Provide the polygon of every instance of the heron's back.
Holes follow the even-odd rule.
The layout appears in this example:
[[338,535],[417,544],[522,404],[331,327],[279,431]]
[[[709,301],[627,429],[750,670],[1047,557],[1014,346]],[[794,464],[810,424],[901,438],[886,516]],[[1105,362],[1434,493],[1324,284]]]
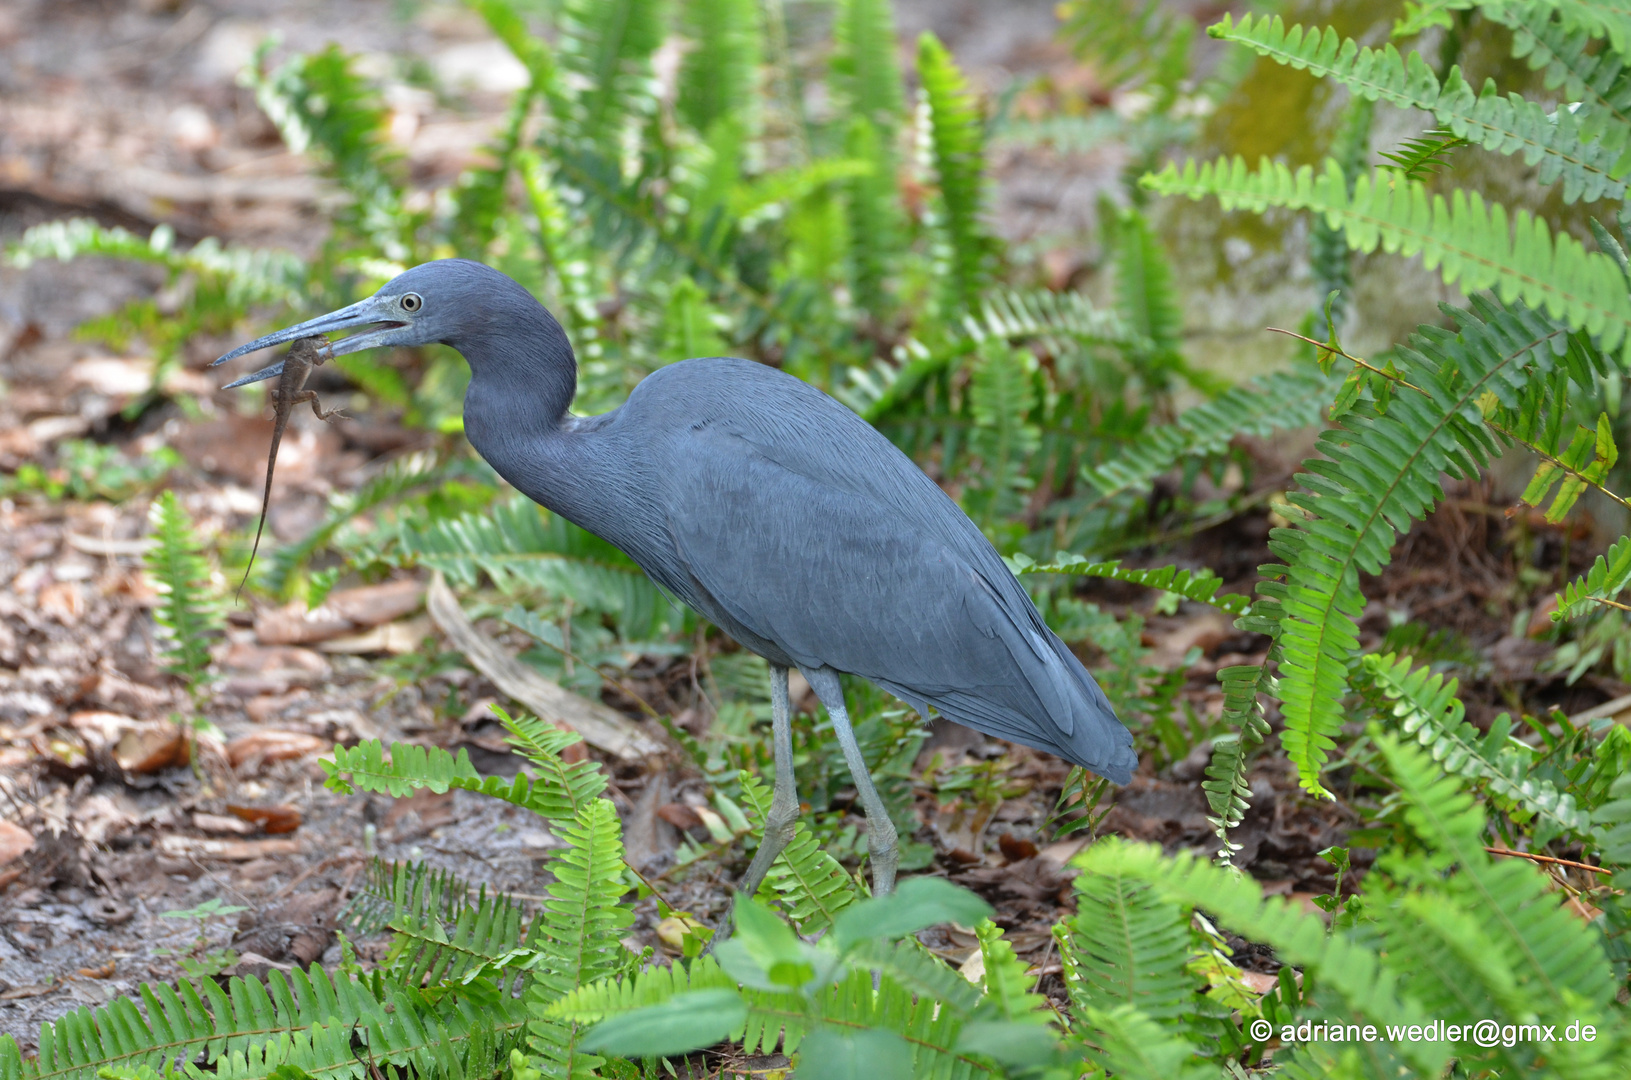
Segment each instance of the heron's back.
[[777,663],[828,667],[866,677],[919,708],[931,704],[945,716],[987,733],[1046,750],[1125,784],[1136,764],[1129,734],[1088,672],[1043,622],[1029,597],[978,528],[908,457],[852,411],[802,380],[747,360],[711,359],[678,362],[646,378],[618,411],[578,423],[569,460],[582,470],[572,498],[542,501],[624,549],[657,580],[756,652]]

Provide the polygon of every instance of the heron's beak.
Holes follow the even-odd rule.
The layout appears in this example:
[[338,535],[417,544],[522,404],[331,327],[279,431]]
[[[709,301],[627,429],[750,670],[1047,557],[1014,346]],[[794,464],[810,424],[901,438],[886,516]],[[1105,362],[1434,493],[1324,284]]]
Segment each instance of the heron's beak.
[[[376,295],[342,309],[272,333],[235,348],[212,363],[213,367],[250,353],[303,338],[329,335],[366,327],[374,329],[333,341],[328,351],[331,356],[347,355],[380,345],[401,343],[399,332],[405,325],[401,312],[392,299]],[[282,361],[234,381],[222,389],[228,389],[276,377],[282,373]]]

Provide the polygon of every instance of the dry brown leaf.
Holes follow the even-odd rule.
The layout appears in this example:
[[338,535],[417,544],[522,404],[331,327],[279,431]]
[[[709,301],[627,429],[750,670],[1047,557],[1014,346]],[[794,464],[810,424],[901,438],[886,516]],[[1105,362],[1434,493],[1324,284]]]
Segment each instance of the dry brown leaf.
[[20,857],[34,847],[34,838],[30,832],[11,822],[0,818],[0,867]]
[[252,760],[269,761],[290,760],[329,750],[331,744],[323,738],[306,733],[281,730],[267,730],[254,732],[229,742],[225,749],[228,760],[234,768]]
[[143,724],[124,733],[114,747],[113,757],[127,773],[154,773],[174,766],[187,764],[190,758],[189,745],[185,730],[178,724],[162,721]]
[[97,967],[83,967],[76,970],[79,975],[87,978],[104,979],[112,978],[116,972],[117,960],[109,960],[104,964]]
[[227,810],[238,818],[258,826],[267,833],[275,835],[291,833],[297,830],[302,823],[302,814],[297,808],[287,805],[279,805],[268,807],[256,807],[233,805],[228,804]]

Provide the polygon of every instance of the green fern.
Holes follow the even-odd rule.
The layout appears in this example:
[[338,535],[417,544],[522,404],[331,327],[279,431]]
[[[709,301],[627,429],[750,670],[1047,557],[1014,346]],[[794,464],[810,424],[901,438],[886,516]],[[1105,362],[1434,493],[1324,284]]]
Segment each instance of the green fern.
[[[772,865],[765,879],[801,933],[812,934],[830,926],[839,913],[859,899],[858,889],[843,868],[821,845],[804,822],[795,824],[794,837]],[[744,800],[753,820],[761,824],[770,810],[771,790],[761,780],[744,771],[739,776]]]
[[1084,470],[1085,477],[1106,499],[1132,489],[1144,488],[1181,461],[1214,455],[1225,451],[1236,436],[1267,436],[1276,431],[1300,429],[1318,422],[1339,381],[1312,369],[1296,369],[1253,378],[1181,414],[1174,423],[1154,427],[1108,462]]
[[[37,1058],[22,1060],[11,1037],[0,1038],[0,1075],[12,1080],[93,1080],[106,1069],[120,1075],[162,1073],[175,1077],[167,1063],[183,1061],[189,1074],[231,1080],[271,1080],[280,1068],[288,1065],[306,1075],[366,1075],[360,1055],[418,1076],[470,1080],[498,1076],[503,1057],[526,1021],[518,1000],[496,997],[481,1011],[468,1004],[433,1005],[418,993],[372,978],[332,977],[315,966],[308,971],[272,972],[265,981],[234,977],[225,989],[211,980],[167,986],[145,983],[139,993],[145,1017],[131,998],[119,998],[101,1010],[82,1008],[42,1027]],[[212,1071],[200,1073],[193,1062],[204,1062]]]
[[614,614],[624,635],[636,641],[657,637],[675,614],[666,598],[632,560],[610,544],[544,510],[518,494],[484,511],[431,522],[424,529],[406,531],[402,538],[403,551],[417,563],[443,572],[454,585],[474,586],[483,572],[506,592],[525,586],[571,600],[581,609]]
[[900,70],[896,59],[897,43],[891,0],[840,0],[834,22],[835,54],[832,63],[830,80],[838,98],[843,101],[849,115],[861,118],[881,132],[886,140],[893,133],[904,111],[904,100]]
[[1599,339],[1605,351],[1614,352],[1631,341],[1631,304],[1618,266],[1606,254],[1588,251],[1568,233],[1554,236],[1545,221],[1522,209],[1511,215],[1499,204],[1487,203],[1477,194],[1429,195],[1424,186],[1380,172],[1359,178],[1350,197],[1341,170],[1329,161],[1319,175],[1306,166],[1293,173],[1287,166],[1265,160],[1257,173],[1250,172],[1241,158],[1197,165],[1192,161],[1145,178],[1145,183],[1157,193],[1198,198],[1216,194],[1225,209],[1245,208],[1260,211],[1269,206],[1313,210],[1344,230],[1350,248],[1367,253],[1381,246],[1408,256],[1421,254],[1429,268],[1437,267],[1447,284],[1456,284],[1468,293],[1491,288],[1508,304],[1520,301]]
[[1546,780],[1528,774],[1529,748],[1510,740],[1510,721],[1497,721],[1483,737],[1464,719],[1465,707],[1456,695],[1458,681],[1417,666],[1413,671],[1410,656],[1365,656],[1364,669],[1392,703],[1391,711],[1404,735],[1413,737],[1449,773],[1480,781],[1500,804],[1547,822],[1546,834],[1570,834],[1581,837],[1590,835],[1590,814],[1578,808],[1573,797]]
[[1035,360],[1030,354],[993,340],[983,346],[970,376],[969,401],[974,427],[969,436],[970,450],[981,461],[982,473],[978,484],[965,492],[964,503],[974,519],[990,527],[998,517],[1009,517],[1023,508],[1025,496],[1034,485],[1027,469],[1041,442],[1041,432],[1030,419],[1038,403]]
[[[1150,884],[1156,896],[1181,907],[1203,907],[1218,925],[1233,930],[1250,940],[1271,944],[1283,962],[1298,965],[1315,976],[1334,999],[1327,1008],[1339,1001],[1349,1017],[1364,1016],[1379,1024],[1407,1024],[1424,1015],[1417,1004],[1400,994],[1398,976],[1386,966],[1373,947],[1347,932],[1328,932],[1322,921],[1277,897],[1263,897],[1260,884],[1245,876],[1210,864],[1188,850],[1167,859],[1155,845],[1125,843],[1112,838],[1099,841],[1076,860],[1085,878],[1098,876]],[[1399,1043],[1397,1049],[1421,1076],[1438,1075],[1448,1051],[1434,1043]]]
[[950,54],[932,33],[926,32],[919,39],[918,66],[927,117],[930,156],[942,206],[941,236],[946,251],[944,277],[945,302],[949,311],[972,311],[991,278],[994,246],[982,219],[985,204],[984,145],[983,123],[974,95]]
[[1597,3],[1590,0],[1429,0],[1408,0],[1405,15],[1395,24],[1394,37],[1407,36],[1435,26],[1450,26],[1450,12],[1477,9],[1492,18],[1512,17],[1511,13],[1543,13],[1549,17],[1555,13],[1566,31],[1610,40],[1615,51],[1623,55],[1631,54],[1631,15],[1621,5]]
[[192,521],[173,490],[165,490],[152,505],[149,516],[155,545],[144,556],[148,574],[159,599],[152,616],[162,631],[161,648],[165,657],[165,670],[179,678],[196,698],[203,691],[210,662],[210,646],[222,629],[224,618],[211,582],[209,566],[201,553],[202,545],[194,533]]
[[353,59],[336,44],[319,52],[295,56],[271,73],[261,72],[264,49],[246,75],[261,108],[277,127],[293,153],[317,152],[325,172],[351,196],[351,202],[337,213],[342,234],[363,242],[366,251],[400,264],[409,261],[414,252],[415,216],[405,212],[402,202],[403,180],[400,156],[391,149],[384,135],[388,111],[378,90],[354,70]]
[[1425,183],[1435,174],[1449,169],[1448,155],[1461,146],[1469,144],[1467,140],[1443,130],[1431,130],[1418,136],[1405,139],[1395,151],[1382,151],[1380,155],[1390,163],[1383,167],[1397,172],[1406,179]]
[[308,279],[307,265],[297,256],[289,251],[224,246],[213,237],[202,240],[185,251],[176,249],[174,230],[166,225],[156,226],[146,241],[119,227],[105,227],[87,218],[74,218],[35,225],[4,249],[7,264],[23,269],[40,259],[51,258],[62,262],[93,255],[161,265],[173,275],[191,273],[220,280],[226,301],[238,311],[253,305],[282,305],[296,310],[304,306]]
[[1459,334],[1424,325],[1398,353],[1402,378],[1417,389],[1394,397],[1384,414],[1365,406],[1343,416],[1337,427],[1322,434],[1318,446],[1324,457],[1307,462],[1306,491],[1289,496],[1310,518],[1296,530],[1276,530],[1273,545],[1288,565],[1281,646],[1284,652],[1279,685],[1286,725],[1280,737],[1307,790],[1322,793],[1319,774],[1344,720],[1342,705],[1349,667],[1358,655],[1357,620],[1363,602],[1358,573],[1377,573],[1388,562],[1394,538],[1442,498],[1441,473],[1471,476],[1500,449],[1482,425],[1476,403],[1488,393],[1507,404],[1516,404],[1527,381],[1550,370],[1567,343],[1567,330],[1521,307],[1501,307],[1475,297],[1472,313],[1445,308],[1461,325]]
[[1586,574],[1568,585],[1557,598],[1557,609],[1551,616],[1555,623],[1578,618],[1602,606],[1626,607],[1615,599],[1631,586],[1631,537],[1621,537],[1605,555],[1599,555]]
[[579,1049],[580,1027],[575,1021],[554,1019],[547,1010],[571,992],[618,972],[623,967],[621,938],[633,920],[633,910],[619,903],[626,891],[620,824],[612,802],[597,797],[581,809],[573,822],[560,826],[560,834],[569,846],[547,864],[555,879],[534,930],[539,950],[533,982],[525,998],[531,1016],[530,1045],[548,1075],[570,1078],[588,1077],[603,1061]]
[[[1597,142],[1587,142],[1571,112],[1567,108],[1550,115],[1543,107],[1516,94],[1499,96],[1491,79],[1478,94],[1453,67],[1441,86],[1418,51],[1403,57],[1390,44],[1379,50],[1362,47],[1328,27],[1323,31],[1287,25],[1277,16],[1256,19],[1246,15],[1235,25],[1228,15],[1208,32],[1214,37],[1243,44],[1274,60],[1341,82],[1357,95],[1431,113],[1449,134],[1503,155],[1522,152],[1528,165],[1536,166],[1540,183],[1563,179],[1565,202],[1625,196],[1625,169],[1617,165],[1618,151]],[[1418,182],[1423,178],[1407,171],[1406,178]]]
[[[1353,290],[1351,253],[1342,232],[1323,220],[1315,220],[1309,238],[1310,268],[1316,299],[1312,337],[1325,341],[1343,326]],[[1353,95],[1344,109],[1329,154],[1351,183],[1364,171],[1369,150],[1374,114],[1374,104],[1363,96]]]
[[513,733],[508,740],[546,771],[544,776],[536,780],[523,773],[507,782],[496,777],[480,777],[463,747],[456,756],[438,747],[426,747],[408,743],[393,743],[388,749],[378,740],[368,740],[350,748],[336,746],[333,759],[319,762],[328,774],[327,788],[345,794],[359,789],[401,797],[423,788],[439,794],[458,788],[494,797],[557,821],[573,819],[603,791],[606,781],[597,764],[590,761],[565,764],[558,751],[582,738],[527,718],[514,721],[504,718]]
[[1525,60],[1532,69],[1544,69],[1544,81],[1548,90],[1562,89],[1570,105],[1582,139],[1597,139],[1605,149],[1623,155],[1631,143],[1631,70],[1626,65],[1623,51],[1598,48],[1592,33],[1556,16],[1555,7],[1543,2],[1495,4],[1484,10],[1484,16],[1507,26],[1513,31],[1512,56]]
[[1170,371],[1184,367],[1180,351],[1183,321],[1170,265],[1155,233],[1143,215],[1135,208],[1125,208],[1107,220],[1105,232],[1113,263],[1117,312],[1128,329],[1149,343],[1149,351],[1135,360],[1141,375],[1157,389],[1164,388]]
[[[1070,44],[1076,56],[1091,65],[1101,85],[1113,87],[1129,84],[1152,84],[1162,97],[1170,97],[1187,71],[1187,58],[1195,28],[1193,18],[1173,14],[1157,0],[1069,0],[1059,6],[1060,36]],[[1166,103],[1157,101],[1158,110]]]
[[1109,867],[1097,872],[1079,874],[1075,880],[1077,913],[1056,928],[1067,988],[1077,1009],[1110,1009],[1123,1004],[1132,1005],[1146,1016],[1168,1023],[1183,1023],[1192,1017],[1198,1004],[1193,977],[1185,970],[1192,950],[1185,911],[1144,882]]
[[[1385,905],[1380,912],[1391,961],[1424,1006],[1445,1008],[1441,1015],[1500,1016],[1510,1022],[1569,1009],[1572,1015],[1602,1015],[1614,998],[1616,986],[1597,934],[1559,905],[1550,893],[1546,876],[1533,865],[1514,859],[1492,860],[1484,850],[1484,815],[1452,776],[1446,776],[1421,752],[1377,731],[1375,740],[1406,802],[1405,820],[1436,854],[1431,860],[1413,859],[1399,851],[1380,867],[1409,891],[1406,903]],[[1561,1039],[1547,1050],[1560,1076],[1607,1075],[1590,1050],[1573,1050]],[[1489,1011],[1466,1010],[1467,1002],[1492,1006]],[[1452,865],[1458,870],[1446,880],[1442,868]]]
[[569,127],[570,137],[616,153],[626,123],[643,118],[656,109],[656,90],[650,62],[668,26],[661,0],[566,0],[560,7],[558,61],[563,71],[577,76],[584,88],[574,96],[569,114],[556,119]]
[[678,114],[698,132],[707,134],[720,122],[736,122],[749,132],[753,126],[747,115],[760,95],[757,84],[762,51],[759,12],[753,0],[685,0],[680,9],[680,29],[695,46],[688,52],[680,69],[677,106]]
[[1111,579],[1171,592],[1190,600],[1211,605],[1234,615],[1244,615],[1250,606],[1249,598],[1237,595],[1218,595],[1217,590],[1224,582],[1209,570],[1194,571],[1173,566],[1144,569],[1123,567],[1119,560],[1093,561],[1060,553],[1052,563],[1037,563],[1022,555],[1012,557],[1010,561],[1018,574],[1061,574]]
[[1223,686],[1222,720],[1231,730],[1213,738],[1213,751],[1202,786],[1212,813],[1208,820],[1221,842],[1216,861],[1229,866],[1241,846],[1229,840],[1229,832],[1241,824],[1250,805],[1251,790],[1248,773],[1254,749],[1264,741],[1271,730],[1265,717],[1260,695],[1274,692],[1275,684],[1265,665],[1236,665],[1219,669],[1216,675]]

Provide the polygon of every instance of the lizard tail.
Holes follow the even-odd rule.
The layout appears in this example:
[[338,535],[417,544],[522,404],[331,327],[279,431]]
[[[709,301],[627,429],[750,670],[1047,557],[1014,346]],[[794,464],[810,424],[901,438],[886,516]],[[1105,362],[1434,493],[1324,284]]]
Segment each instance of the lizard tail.
[[258,525],[250,559],[242,579],[235,593],[235,602],[240,601],[242,592],[249,578],[258,549],[258,545],[265,523],[265,513],[263,512]]

